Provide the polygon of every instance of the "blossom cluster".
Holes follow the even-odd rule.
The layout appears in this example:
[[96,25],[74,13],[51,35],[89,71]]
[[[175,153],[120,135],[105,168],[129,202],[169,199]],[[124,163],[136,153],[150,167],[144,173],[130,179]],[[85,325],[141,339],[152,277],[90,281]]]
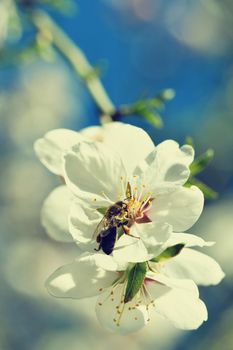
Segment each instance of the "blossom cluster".
[[205,242],[202,238],[185,232],[194,225],[203,210],[204,198],[199,188],[186,186],[190,173],[189,167],[194,158],[194,150],[190,145],[180,147],[174,140],[167,140],[155,146],[148,134],[141,129],[134,126],[115,122],[102,126],[90,127],[77,132],[65,129],[58,129],[49,132],[35,143],[35,151],[42,163],[53,173],[62,179],[63,184],[55,189],[44,202],[41,215],[42,223],[49,235],[55,240],[75,243],[82,252],[75,261],[58,269],[47,279],[46,284],[49,293],[57,297],[82,299],[96,296],[96,314],[99,321],[106,329],[124,334],[138,330],[148,323],[153,313],[157,313],[168,319],[177,327],[183,329],[197,329],[207,318],[207,308],[200,298],[197,285],[217,285],[225,275],[217,262],[209,256],[193,249],[193,247],[211,246],[214,242]]

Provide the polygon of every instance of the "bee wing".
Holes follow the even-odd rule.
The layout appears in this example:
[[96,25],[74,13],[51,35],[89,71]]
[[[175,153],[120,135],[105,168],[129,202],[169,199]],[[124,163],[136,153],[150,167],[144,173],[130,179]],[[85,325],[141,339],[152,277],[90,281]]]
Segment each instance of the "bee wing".
[[96,228],[92,237],[93,240],[96,240],[97,237],[104,228],[105,230],[106,222],[106,218],[104,215],[103,218],[101,220],[98,224]]

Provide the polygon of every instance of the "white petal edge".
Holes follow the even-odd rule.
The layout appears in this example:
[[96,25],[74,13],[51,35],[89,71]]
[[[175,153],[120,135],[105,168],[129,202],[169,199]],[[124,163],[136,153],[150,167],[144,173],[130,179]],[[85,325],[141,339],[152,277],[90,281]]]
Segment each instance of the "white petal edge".
[[189,188],[183,187],[179,187],[174,191],[155,197],[152,207],[148,213],[149,218],[153,221],[166,222],[173,226],[173,231],[178,232],[186,231],[188,229],[193,226],[200,216],[202,212],[204,204],[204,197],[202,193],[197,186],[193,186]]
[[62,162],[62,153],[67,150],[80,141],[85,139],[81,134],[75,131],[67,129],[55,129],[45,134],[43,138],[36,140],[34,144],[34,149],[36,154],[44,166],[48,168],[51,172],[57,175],[63,175]]
[[144,175],[142,175],[143,181],[145,183],[150,183],[151,190],[154,194],[159,193],[163,187],[167,184],[180,185],[184,185],[188,178],[190,173],[189,166],[192,162],[194,158],[194,150],[190,145],[185,145],[179,148],[179,144],[173,140],[167,140],[156,146],[156,147],[148,156],[146,160],[147,164],[149,165],[146,170]]
[[102,289],[109,287],[118,276],[115,272],[107,271],[97,265],[95,255],[87,255],[85,254],[72,263],[65,265],[56,270],[47,280],[45,284],[49,293],[55,297],[64,298],[80,299],[95,296],[101,293]]
[[168,276],[167,276],[163,273],[154,273],[150,271],[148,271],[146,276],[157,283],[159,283],[169,288],[174,289],[180,289],[194,295],[194,296],[198,297],[199,293],[198,288],[194,281],[190,279],[183,279],[175,278]]
[[137,165],[150,154],[150,152],[154,150],[155,146],[149,135],[142,129],[138,127],[129,124],[125,124],[120,122],[116,122],[112,123],[104,124],[104,139],[103,141],[106,146],[119,153],[127,170],[128,174],[132,174]]
[[86,139],[98,142],[103,142],[104,140],[104,128],[105,127],[96,125],[94,126],[87,127],[85,128],[80,130],[81,135],[85,137]]
[[123,192],[126,186],[126,172],[120,156],[107,148],[102,143],[86,142],[81,142],[72,148],[72,150],[64,155],[64,173],[66,184],[74,194],[95,206],[107,206],[116,202],[120,197],[121,199],[126,195]]
[[167,261],[164,267],[166,274],[174,278],[189,278],[193,280],[196,284],[205,286],[212,285],[216,285],[221,282],[225,275],[220,266],[215,260],[207,255],[194,250],[189,248],[184,248],[180,253],[180,254],[169,261]]
[[193,234],[187,233],[172,233],[167,242],[166,243],[167,247],[169,247],[177,244],[181,244],[181,243],[185,244],[185,247],[200,246],[198,247],[211,246],[215,244],[215,242],[210,241],[206,241],[204,240],[200,237]]
[[53,190],[44,202],[41,213],[41,222],[46,231],[50,237],[58,241],[65,242],[73,242],[73,238],[69,232],[68,221],[68,217],[73,198],[73,196],[66,186],[60,186]]
[[87,250],[94,253],[94,248],[97,248],[97,244],[95,238],[95,232],[103,217],[97,210],[92,208],[92,207],[87,205],[84,201],[81,201],[76,197],[72,204],[69,215],[69,230],[74,240],[79,247],[83,250]]
[[187,330],[197,329],[203,322],[207,320],[208,316],[206,307],[204,303],[196,296],[188,292],[181,289],[172,289],[172,290],[156,300],[155,304],[155,308],[156,312],[173,323],[176,328]]
[[147,250],[148,254],[148,260],[160,254],[166,247],[166,243],[171,235],[172,231],[172,227],[169,225],[165,223],[154,222],[150,222],[148,223],[136,224],[132,226],[130,232],[132,235],[140,237],[140,238],[143,242]]

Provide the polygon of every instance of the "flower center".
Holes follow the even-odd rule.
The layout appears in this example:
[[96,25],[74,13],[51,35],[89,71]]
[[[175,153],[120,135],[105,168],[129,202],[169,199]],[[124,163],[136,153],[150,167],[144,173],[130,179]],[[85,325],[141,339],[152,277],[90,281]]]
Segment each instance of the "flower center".
[[127,197],[125,202],[127,206],[127,209],[129,220],[130,227],[134,222],[141,223],[149,222],[150,220],[148,217],[148,212],[150,209],[152,205],[153,198],[152,197],[152,193],[150,192],[146,192],[145,189],[145,185],[142,185],[140,189],[136,186],[132,188],[131,184],[128,181],[127,185],[126,194]]
[[[126,197],[122,200],[120,200],[107,208],[99,208],[98,211],[104,214],[103,218],[96,228],[94,235],[99,246],[99,247],[94,249],[98,251],[101,249],[107,255],[111,254],[114,248],[116,240],[120,238],[123,233],[130,235],[130,228],[135,222],[139,224],[142,223],[146,223],[151,221],[148,216],[148,212],[151,208],[153,199],[151,192],[146,192],[143,184],[141,188],[140,192],[136,186],[132,189],[132,185],[128,182],[125,190],[122,182],[123,195],[124,193]],[[132,237],[139,238],[135,236],[131,235]]]
[[123,320],[124,313],[129,313],[129,317],[132,317],[132,321],[138,321],[138,317],[136,311],[140,306],[144,307],[147,314],[147,322],[151,321],[150,320],[150,307],[155,307],[154,299],[151,295],[147,287],[146,278],[138,292],[133,298],[133,299],[128,302],[124,301],[126,291],[127,279],[119,278],[119,280],[114,283],[110,288],[102,288],[98,291],[103,292],[107,292],[98,304],[98,307],[102,307],[106,303],[110,303],[115,310],[114,316],[112,320],[118,328]]

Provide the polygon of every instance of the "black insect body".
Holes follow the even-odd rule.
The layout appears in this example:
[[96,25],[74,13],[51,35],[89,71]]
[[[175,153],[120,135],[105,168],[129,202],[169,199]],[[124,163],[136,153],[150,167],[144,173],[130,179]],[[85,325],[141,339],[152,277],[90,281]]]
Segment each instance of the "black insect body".
[[114,248],[117,237],[118,231],[117,233],[118,228],[123,227],[124,231],[124,225],[128,224],[127,214],[128,214],[127,208],[127,204],[122,201],[120,201],[109,207],[99,225],[98,225],[95,233],[96,237],[96,241],[99,245],[98,249],[94,249],[98,251],[102,249],[105,254],[110,255]]
[[116,240],[117,234],[117,230],[116,226],[113,226],[106,229],[107,230],[100,231],[102,232],[98,235],[96,240],[99,244],[99,248],[95,250],[99,250],[102,249],[105,254],[110,255],[112,252],[113,251]]
[[124,216],[127,212],[127,205],[126,203],[122,201],[118,201],[113,205],[109,207],[105,215],[107,219],[112,220],[112,219],[116,219],[121,220],[123,215]]

